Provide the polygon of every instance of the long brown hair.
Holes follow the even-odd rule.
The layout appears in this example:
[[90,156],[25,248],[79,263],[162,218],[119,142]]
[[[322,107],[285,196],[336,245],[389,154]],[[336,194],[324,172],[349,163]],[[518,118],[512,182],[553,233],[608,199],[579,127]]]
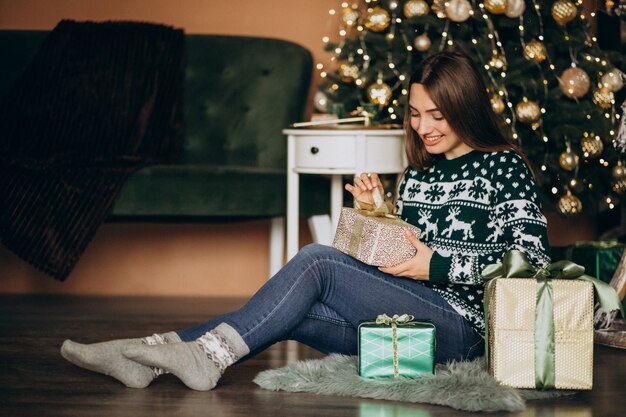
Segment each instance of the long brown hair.
[[467,54],[460,52],[444,51],[433,55],[422,61],[411,76],[408,89],[407,105],[405,111],[404,126],[406,138],[406,152],[409,164],[414,168],[421,171],[434,166],[434,158],[427,151],[417,132],[412,129],[410,122],[410,87],[415,83],[422,84],[430,97],[450,126],[463,142],[472,148],[484,152],[508,150],[518,153],[524,160],[530,170],[530,164],[519,146],[515,144],[509,132],[505,127],[500,117],[494,112],[483,80],[478,69]]

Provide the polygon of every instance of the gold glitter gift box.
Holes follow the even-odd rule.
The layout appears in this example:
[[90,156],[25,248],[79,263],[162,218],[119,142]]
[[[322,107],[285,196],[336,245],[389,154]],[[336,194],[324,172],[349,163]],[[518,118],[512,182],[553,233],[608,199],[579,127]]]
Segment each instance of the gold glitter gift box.
[[405,231],[409,231],[419,238],[420,234],[420,229],[392,215],[387,214],[386,216],[372,215],[369,211],[349,208],[342,208],[340,217],[333,243],[333,247],[367,264],[375,266],[394,266],[415,256],[416,249],[405,236]]
[[[488,318],[489,370],[496,380],[507,386],[522,388],[537,388],[537,372],[536,367],[536,333],[537,283],[536,279],[520,278],[498,278],[490,293],[489,314]],[[556,279],[551,281],[552,285],[554,330],[554,388],[565,389],[587,390],[592,388],[593,368],[593,335],[594,291],[592,282],[580,280]]]

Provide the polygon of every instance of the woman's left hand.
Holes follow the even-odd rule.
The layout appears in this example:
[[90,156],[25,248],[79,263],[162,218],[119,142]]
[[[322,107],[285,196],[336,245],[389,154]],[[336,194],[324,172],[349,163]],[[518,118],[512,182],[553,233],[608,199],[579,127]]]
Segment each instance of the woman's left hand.
[[429,277],[429,270],[430,262],[433,252],[430,248],[416,238],[412,233],[406,231],[405,236],[413,245],[417,251],[416,255],[410,259],[400,264],[390,267],[379,267],[380,271],[396,276],[400,276],[423,281],[428,281]]

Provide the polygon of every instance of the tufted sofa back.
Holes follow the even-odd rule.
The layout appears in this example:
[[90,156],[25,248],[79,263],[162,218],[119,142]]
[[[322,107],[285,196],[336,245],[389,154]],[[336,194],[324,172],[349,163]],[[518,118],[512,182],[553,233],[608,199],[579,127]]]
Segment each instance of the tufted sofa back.
[[[166,164],[148,166],[135,173],[126,183],[111,213],[111,219],[162,218],[192,219],[207,218],[259,217],[284,215],[286,204],[286,139],[280,132],[293,122],[302,120],[312,73],[312,56],[306,49],[289,41],[263,38],[211,35],[185,35],[185,79],[183,84],[184,134],[183,146],[176,160]],[[24,31],[0,30],[0,97],[4,95],[26,67],[47,35],[48,31]],[[307,216],[328,212],[328,180],[319,176],[303,176],[302,187],[308,191],[300,194],[302,213]]]
[[[238,167],[248,167],[284,170],[286,165],[286,143],[281,131],[291,123],[302,119],[312,71],[312,56],[306,49],[291,42],[274,39],[211,35],[186,35],[185,41],[184,121],[185,139],[179,163],[190,165],[206,165]],[[3,58],[0,67],[0,96],[6,92],[28,64],[48,32],[44,31],[8,31],[0,31],[0,48]]]
[[293,122],[302,119],[312,71],[312,57],[305,48],[287,41],[259,38],[203,35],[191,35],[186,37],[186,67],[184,99],[185,117],[185,140],[180,162],[187,164],[203,164],[282,169],[286,168],[286,141],[280,131]]

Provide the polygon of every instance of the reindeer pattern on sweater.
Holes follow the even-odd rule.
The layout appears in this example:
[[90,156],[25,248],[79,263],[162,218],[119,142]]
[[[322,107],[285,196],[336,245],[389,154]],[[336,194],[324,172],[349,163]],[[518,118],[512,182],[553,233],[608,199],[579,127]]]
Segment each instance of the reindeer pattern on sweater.
[[525,253],[534,265],[543,266],[550,262],[547,239],[546,220],[540,210],[538,191],[531,174],[521,157],[514,152],[506,151],[488,153],[474,151],[449,161],[440,156],[434,166],[428,170],[420,172],[409,167],[404,174],[398,190],[397,215],[404,220],[422,228],[421,240],[434,251],[430,266],[430,281],[423,283],[442,295],[482,335],[485,326],[482,305],[483,286],[480,273],[487,264],[500,262],[504,253],[511,249],[517,249]]

